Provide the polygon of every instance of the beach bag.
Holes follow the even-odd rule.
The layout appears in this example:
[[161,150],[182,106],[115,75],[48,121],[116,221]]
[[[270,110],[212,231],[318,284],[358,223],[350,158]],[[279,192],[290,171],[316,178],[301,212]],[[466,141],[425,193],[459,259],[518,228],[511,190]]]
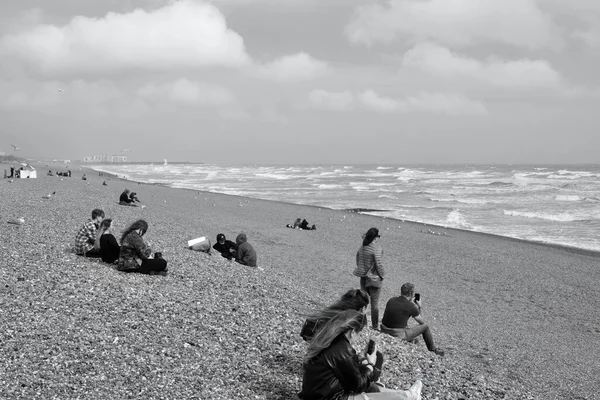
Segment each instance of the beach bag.
[[191,250],[209,253],[210,255],[212,247],[210,240],[203,236],[198,238],[194,239],[188,241],[188,248]]

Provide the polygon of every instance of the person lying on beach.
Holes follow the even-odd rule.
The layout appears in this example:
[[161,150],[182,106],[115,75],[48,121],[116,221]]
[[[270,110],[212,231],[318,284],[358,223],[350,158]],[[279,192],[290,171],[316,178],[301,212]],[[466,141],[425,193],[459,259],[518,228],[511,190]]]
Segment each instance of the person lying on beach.
[[121,239],[121,244],[120,255],[117,264],[117,270],[123,272],[148,274],[152,275],[156,274],[163,275],[167,275],[167,261],[163,258],[161,253],[156,253],[153,258],[152,251],[143,238],[148,229],[148,223],[144,220],[137,220],[123,232]]
[[367,325],[367,319],[364,313],[353,310],[347,310],[339,313],[326,323],[310,342],[303,364],[304,371],[301,391],[298,396],[301,399],[325,399],[329,400],[354,398],[375,400],[380,399],[421,400],[422,381],[417,380],[409,390],[397,391],[380,387],[375,384],[381,372],[381,366],[377,362],[377,347],[375,343],[371,349],[367,348],[360,357],[353,346],[360,333]]
[[[415,297],[414,286],[412,283],[404,283],[401,288],[401,295],[390,299],[386,306],[381,326],[381,332],[397,337],[409,342],[422,335],[428,350],[443,357],[445,352],[434,344],[433,337],[430,328],[421,315],[421,309],[420,296]],[[408,327],[408,322],[411,317],[420,324],[411,328]]]
[[227,240],[224,234],[221,233],[216,236],[216,242],[213,246],[213,249],[217,250],[221,255],[229,260],[235,258],[237,251],[237,245],[233,241]]
[[303,220],[300,226],[300,229],[305,230],[316,230],[316,225],[309,226],[309,224],[306,219],[303,219]]
[[334,316],[343,311],[349,309],[366,313],[366,308],[369,303],[369,297],[367,293],[360,289],[351,289],[341,296],[342,297],[332,305],[308,317],[303,326],[300,335],[305,341],[310,341],[322,326]]
[[236,237],[237,251],[235,258],[237,262],[241,264],[253,267],[257,267],[257,256],[256,252],[251,244],[247,242],[247,237],[245,233],[241,233]]
[[100,257],[101,255],[99,249],[95,249],[94,247],[96,240],[96,236],[97,230],[104,218],[105,214],[103,210],[99,209],[94,209],[92,212],[92,217],[81,227],[76,236],[75,243],[75,250],[76,254],[91,257]]
[[120,253],[120,247],[116,239],[112,233],[112,219],[104,219],[101,224],[97,232],[95,248],[99,249],[101,256],[103,261],[111,264],[118,260]]

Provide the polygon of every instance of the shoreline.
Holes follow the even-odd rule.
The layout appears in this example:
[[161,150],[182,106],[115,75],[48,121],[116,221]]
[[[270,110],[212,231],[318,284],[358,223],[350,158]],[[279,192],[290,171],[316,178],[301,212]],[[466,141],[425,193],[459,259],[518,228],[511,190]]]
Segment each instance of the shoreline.
[[[117,174],[108,173],[113,175],[117,178],[127,182],[131,182],[136,184],[162,186],[168,188],[195,191],[210,194],[215,194],[227,196],[231,196],[244,199],[267,201],[298,206],[320,208],[335,211],[353,213],[372,216],[378,218],[414,224],[422,226],[461,232],[467,232],[476,234],[485,235],[497,238],[553,248],[562,250],[577,254],[588,255],[594,257],[600,257],[600,250],[595,250],[582,248],[556,243],[550,243],[507,236],[491,233],[452,227],[392,217],[380,216],[371,212],[383,211],[387,210],[374,210],[358,208],[335,209],[330,207],[287,202],[287,201],[263,199],[240,195],[233,195],[224,193],[207,191],[198,189],[180,187],[165,183],[153,183],[135,180],[121,177]],[[106,172],[89,167],[84,167],[92,171],[106,173]]]

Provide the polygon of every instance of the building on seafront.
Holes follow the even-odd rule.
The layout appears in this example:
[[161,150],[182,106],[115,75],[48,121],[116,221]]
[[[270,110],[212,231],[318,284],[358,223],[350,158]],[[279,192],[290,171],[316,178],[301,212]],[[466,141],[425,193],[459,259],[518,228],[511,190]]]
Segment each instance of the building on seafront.
[[101,162],[108,163],[114,163],[127,162],[127,156],[123,155],[110,155],[102,154],[100,155],[96,155],[83,157],[83,162],[86,163],[97,163]]

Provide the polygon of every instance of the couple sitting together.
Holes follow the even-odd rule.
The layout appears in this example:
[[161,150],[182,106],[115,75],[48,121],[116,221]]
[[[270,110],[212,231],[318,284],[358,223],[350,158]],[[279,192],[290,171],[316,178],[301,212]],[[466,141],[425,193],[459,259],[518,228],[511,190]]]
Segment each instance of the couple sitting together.
[[117,270],[124,272],[134,272],[155,275],[153,274],[167,275],[167,261],[162,258],[162,254],[158,252],[153,255],[152,251],[142,238],[148,230],[148,223],[144,220],[137,220],[125,230],[121,236],[121,243],[120,247],[111,231],[112,225],[112,219],[104,219],[105,213],[98,208],[92,211],[92,218],[84,224],[77,234],[75,246],[77,254],[89,257],[101,258],[104,262],[116,264]]
[[[134,203],[141,201],[137,198],[137,193],[133,192],[130,192],[129,189],[125,189],[123,193],[121,193],[119,200],[119,204],[129,206],[138,207],[138,205]],[[144,205],[140,205],[140,207],[144,208],[145,206]]]
[[398,391],[385,388],[379,380],[383,363],[383,354],[377,350],[377,344],[371,340],[363,353],[357,353],[353,346],[367,324],[366,311],[369,301],[369,296],[364,290],[354,289],[344,294],[340,300],[331,306],[309,317],[302,328],[301,335],[309,344],[303,365],[304,373],[301,392],[297,395],[304,400],[379,399],[421,400],[422,383],[418,380],[407,390]]
[[253,267],[257,267],[257,257],[256,252],[251,244],[247,242],[247,238],[246,234],[242,233],[237,236],[235,243],[229,240],[227,240],[224,234],[220,233],[216,238],[217,242],[213,245],[213,249],[219,252],[221,255],[229,260],[235,259],[237,263]]
[[316,230],[316,225],[309,226],[309,222],[305,219],[301,220],[301,218],[297,218],[292,226],[292,224],[287,224],[286,227],[294,229],[307,230]]

